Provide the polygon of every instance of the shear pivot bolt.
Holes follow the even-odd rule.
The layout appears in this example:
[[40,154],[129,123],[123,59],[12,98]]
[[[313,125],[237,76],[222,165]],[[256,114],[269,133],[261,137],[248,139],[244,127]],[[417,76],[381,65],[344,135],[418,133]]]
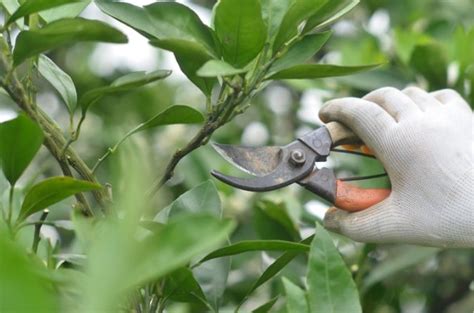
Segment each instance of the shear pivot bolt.
[[290,161],[292,164],[296,166],[300,166],[304,164],[306,160],[304,152],[300,150],[293,150],[290,155]]

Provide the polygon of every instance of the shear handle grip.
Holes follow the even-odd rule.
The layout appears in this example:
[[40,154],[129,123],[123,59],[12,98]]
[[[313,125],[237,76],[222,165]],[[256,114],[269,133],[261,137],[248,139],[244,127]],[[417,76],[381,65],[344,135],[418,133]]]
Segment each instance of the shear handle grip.
[[342,124],[338,122],[331,122],[325,125],[331,137],[332,141],[332,146],[334,147],[343,144],[363,144],[363,142],[348,128]]
[[351,212],[360,211],[368,208],[382,201],[390,195],[391,189],[367,189],[361,188],[345,182],[338,180],[336,182],[336,198],[334,202],[335,206],[343,210]]

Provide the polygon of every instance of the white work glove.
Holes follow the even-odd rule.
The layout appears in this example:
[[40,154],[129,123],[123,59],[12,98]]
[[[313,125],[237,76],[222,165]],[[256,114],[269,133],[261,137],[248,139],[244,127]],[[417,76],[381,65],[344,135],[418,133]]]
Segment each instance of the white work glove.
[[404,243],[443,247],[474,247],[474,199],[473,140],[474,134],[472,110],[457,92],[449,89],[428,93],[418,88],[412,87],[402,90],[388,87],[376,90],[361,98],[345,98],[329,101],[319,114],[324,122],[337,121],[352,129],[371,149],[384,166],[390,179],[393,190],[387,199],[363,211],[351,213],[332,207],[325,216],[325,226],[360,242],[385,243]]

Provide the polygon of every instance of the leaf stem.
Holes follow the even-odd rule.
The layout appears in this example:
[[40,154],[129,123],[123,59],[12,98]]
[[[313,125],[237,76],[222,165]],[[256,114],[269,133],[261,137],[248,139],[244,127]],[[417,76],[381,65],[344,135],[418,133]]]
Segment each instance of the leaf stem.
[[38,224],[35,224],[35,228],[33,241],[32,248],[33,253],[37,253],[39,243],[41,238],[40,237],[40,232],[45,220],[47,217],[49,213],[49,210],[45,209],[40,217],[39,222]]
[[13,209],[13,205],[14,189],[14,185],[12,185],[10,186],[8,202],[8,208],[7,223],[8,225],[12,225],[11,224]]

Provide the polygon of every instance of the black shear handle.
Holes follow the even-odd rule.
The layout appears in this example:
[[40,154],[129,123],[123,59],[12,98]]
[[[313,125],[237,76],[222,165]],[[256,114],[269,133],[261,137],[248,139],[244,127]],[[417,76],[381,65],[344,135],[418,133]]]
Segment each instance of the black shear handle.
[[348,128],[342,124],[338,122],[331,122],[325,125],[331,137],[332,141],[332,146],[334,147],[343,144],[363,144],[363,142]]

